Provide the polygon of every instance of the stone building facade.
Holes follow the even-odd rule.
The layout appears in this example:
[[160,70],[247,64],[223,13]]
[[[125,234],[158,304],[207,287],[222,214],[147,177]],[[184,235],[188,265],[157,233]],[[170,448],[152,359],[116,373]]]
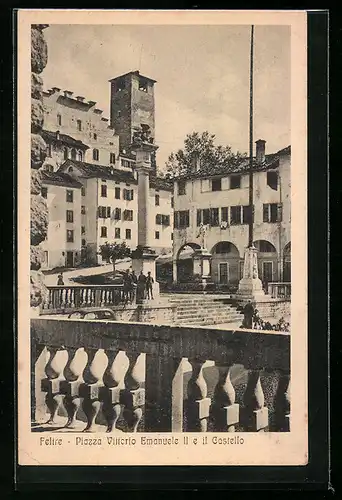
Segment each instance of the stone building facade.
[[81,263],[81,192],[82,184],[70,176],[61,172],[49,172],[47,171],[42,173],[42,195],[47,202],[49,213],[49,221],[47,234],[47,238],[41,244],[41,248],[44,254],[44,259],[42,263],[42,268],[45,269],[63,267],[73,268]]
[[[42,136],[46,144],[46,158],[42,167],[47,173],[43,181],[43,191],[51,192],[47,199],[53,220],[59,221],[58,231],[55,221],[49,225],[48,237],[42,246],[44,250],[44,267],[52,268],[64,265],[84,263],[93,264],[101,263],[99,252],[100,246],[107,241],[125,242],[132,249],[136,249],[138,236],[137,219],[137,174],[135,170],[135,156],[129,148],[133,134],[139,127],[147,125],[153,141],[155,128],[154,111],[154,80],[142,76],[145,87],[141,87],[142,82],[138,72],[133,72],[111,80],[111,125],[103,116],[103,112],[96,107],[96,102],[87,100],[81,96],[74,96],[73,92],[55,87],[43,93],[43,101],[45,112],[45,118]],[[154,169],[150,182],[150,209],[151,225],[154,229],[149,236],[149,244],[158,254],[170,251],[172,247],[173,213],[171,202],[173,188],[166,181],[157,177]],[[61,191],[71,188],[67,184],[61,185],[63,175],[65,179],[72,178],[80,194],[75,195],[74,207],[75,211],[74,219],[79,226],[73,248],[64,249],[66,214],[65,198]],[[61,199],[61,208],[56,210],[55,199]],[[58,245],[58,240],[61,236],[63,245]],[[119,87],[124,81],[124,87],[121,91]]]
[[[195,250],[204,247],[211,253],[211,279],[219,285],[236,285],[242,276],[244,252],[248,244],[248,216],[249,194],[248,158],[233,166],[217,167],[204,165],[186,176],[177,179],[174,185],[174,204],[173,281],[185,281],[193,279],[193,258],[182,259],[183,251]],[[265,282],[290,280],[291,254],[291,150],[290,146],[274,154],[265,154],[265,141],[257,141],[257,150],[254,162],[254,241],[258,251],[259,277]]]
[[43,99],[45,114],[44,128],[43,132],[45,141],[48,145],[48,160],[56,169],[67,159],[73,159],[101,165],[114,166],[119,163],[119,137],[109,124],[109,120],[103,116],[103,110],[96,107],[96,102],[87,100],[82,96],[74,96],[73,91],[63,90],[55,87],[43,93]]

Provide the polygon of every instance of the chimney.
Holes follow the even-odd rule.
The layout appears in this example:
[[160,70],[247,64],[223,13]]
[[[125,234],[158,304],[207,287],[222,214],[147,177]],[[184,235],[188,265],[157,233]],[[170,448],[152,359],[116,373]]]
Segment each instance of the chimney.
[[97,101],[88,101],[88,104],[91,106],[95,106],[96,102]]
[[61,89],[57,87],[54,87],[51,89],[52,93],[59,93]]
[[256,159],[257,163],[264,163],[265,161],[265,147],[266,141],[261,139],[260,139],[256,141]]
[[76,96],[76,99],[81,102],[83,102],[85,98],[86,97],[80,96]]
[[73,93],[72,91],[66,90],[64,92],[64,96],[70,98],[72,97]]

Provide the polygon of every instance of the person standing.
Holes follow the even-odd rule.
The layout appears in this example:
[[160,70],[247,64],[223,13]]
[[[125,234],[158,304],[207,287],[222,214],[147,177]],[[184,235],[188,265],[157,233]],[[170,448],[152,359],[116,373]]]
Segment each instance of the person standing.
[[131,282],[129,271],[130,270],[126,270],[123,276],[123,287],[124,303],[126,304],[128,301],[130,296]]
[[138,283],[138,279],[136,275],[134,270],[132,270],[131,277],[131,284],[130,299],[132,304],[134,300],[135,299],[137,283]]
[[147,298],[153,300],[153,288],[154,280],[152,276],[151,277],[151,273],[149,270],[146,280],[146,281]]
[[140,271],[140,273],[137,279],[136,299],[137,303],[138,302],[142,301],[145,297],[146,285],[146,277],[143,273],[143,271]]
[[253,327],[254,305],[251,302],[251,300],[248,300],[248,302],[245,306],[243,311],[244,315],[244,320],[243,322],[244,328],[252,329]]
[[57,285],[60,286],[64,286],[63,274],[61,272],[58,276]]

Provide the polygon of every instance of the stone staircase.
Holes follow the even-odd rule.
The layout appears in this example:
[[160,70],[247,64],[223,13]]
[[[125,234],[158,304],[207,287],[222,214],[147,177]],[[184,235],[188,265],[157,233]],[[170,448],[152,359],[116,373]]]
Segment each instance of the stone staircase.
[[241,325],[243,320],[243,314],[231,302],[231,298],[220,295],[184,294],[171,294],[166,296],[170,302],[176,305],[176,315],[174,324],[179,325],[210,325],[232,323]]

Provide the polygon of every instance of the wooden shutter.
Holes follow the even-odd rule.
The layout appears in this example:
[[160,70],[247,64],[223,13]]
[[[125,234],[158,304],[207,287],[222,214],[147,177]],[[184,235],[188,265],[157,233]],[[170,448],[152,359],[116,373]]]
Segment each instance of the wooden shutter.
[[282,205],[280,202],[277,206],[277,222],[281,222],[282,220]]

